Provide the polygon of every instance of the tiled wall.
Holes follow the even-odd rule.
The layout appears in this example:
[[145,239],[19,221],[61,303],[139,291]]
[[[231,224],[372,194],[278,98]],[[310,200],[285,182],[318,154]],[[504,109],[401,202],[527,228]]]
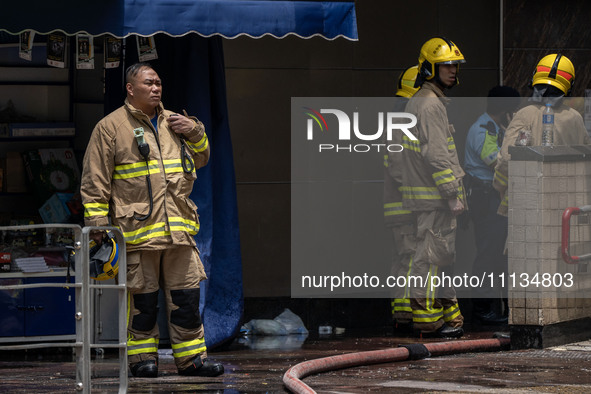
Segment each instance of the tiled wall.
[[[516,273],[517,286],[510,290],[509,304],[510,308],[510,325],[537,325],[541,326],[591,316],[591,300],[589,291],[583,289],[591,289],[591,274],[587,272],[587,262],[576,265],[564,263],[561,254],[561,231],[562,215],[566,207],[580,207],[591,203],[591,161],[550,162],[536,161],[520,161],[512,160],[509,164],[509,231],[508,235],[509,273]],[[591,240],[589,218],[585,216],[571,216],[571,255],[579,255],[590,252]],[[545,274],[559,274],[564,279],[567,272],[573,275],[576,291],[559,292],[548,282],[537,287],[533,286],[526,288],[520,286],[520,276],[525,273],[531,278]],[[556,281],[561,280],[556,276]]]

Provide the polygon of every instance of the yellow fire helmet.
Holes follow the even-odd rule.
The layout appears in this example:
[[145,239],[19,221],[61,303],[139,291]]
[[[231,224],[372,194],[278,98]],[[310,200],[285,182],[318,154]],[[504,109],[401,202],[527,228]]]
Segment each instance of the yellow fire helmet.
[[542,58],[537,65],[532,78],[532,86],[540,84],[549,84],[561,90],[565,95],[569,95],[574,84],[575,76],[575,72],[573,64],[567,57],[560,54],[551,54]]
[[90,252],[89,250],[90,260],[90,278],[98,280],[105,280],[115,278],[118,272],[118,257],[119,250],[113,233],[108,231],[107,231],[105,236],[101,245],[99,245],[93,240],[89,241]]
[[419,87],[415,87],[415,82],[417,78],[418,72],[418,65],[414,65],[406,69],[400,76],[398,82],[396,96],[411,98],[419,89]]
[[[436,75],[436,70],[435,65],[440,64],[456,64],[465,63],[464,57],[457,46],[451,41],[445,38],[440,37],[436,37],[425,42],[421,48],[419,58],[419,76],[415,83],[415,88],[421,85],[423,81],[433,79]],[[456,77],[456,83],[458,83],[458,79]]]

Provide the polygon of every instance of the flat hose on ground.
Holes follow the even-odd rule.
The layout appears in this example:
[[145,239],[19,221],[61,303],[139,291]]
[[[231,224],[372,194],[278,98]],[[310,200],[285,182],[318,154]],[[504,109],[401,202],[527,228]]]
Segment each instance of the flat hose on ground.
[[[412,348],[406,347],[398,347],[389,349],[352,353],[305,361],[292,367],[284,374],[283,379],[284,384],[288,389],[294,393],[316,393],[313,389],[300,380],[301,379],[311,374],[357,366],[391,362],[398,361],[403,361],[411,358]],[[431,356],[439,356],[443,355],[467,352],[486,351],[497,351],[510,344],[510,339],[506,338],[485,339],[428,343],[420,346],[425,348],[429,352]]]

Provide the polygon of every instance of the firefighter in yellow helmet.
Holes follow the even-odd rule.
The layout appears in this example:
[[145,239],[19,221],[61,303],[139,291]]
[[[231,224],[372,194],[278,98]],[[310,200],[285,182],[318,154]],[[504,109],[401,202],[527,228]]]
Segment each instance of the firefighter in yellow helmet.
[[456,216],[464,211],[466,204],[462,179],[465,173],[460,166],[453,135],[453,127],[448,120],[444,90],[456,86],[459,64],[465,62],[464,57],[456,44],[445,38],[437,37],[429,40],[421,47],[419,58],[419,73],[414,87],[422,87],[408,102],[405,111],[417,116],[417,125],[410,130],[417,140],[404,135],[402,156],[403,164],[402,183],[403,209],[414,213],[416,226],[416,249],[411,266],[411,276],[422,277],[423,281],[410,288],[410,301],[414,329],[422,336],[457,338],[463,335],[463,318],[458,305],[454,288],[445,286],[431,287],[433,276],[441,277],[450,271],[455,259]]
[[419,58],[419,75],[415,83],[415,87],[421,86],[424,81],[429,81],[448,89],[458,84],[457,73],[459,70],[459,64],[465,63],[464,57],[457,46],[451,41],[441,37],[437,37],[429,40],[421,47]]
[[[402,179],[402,168],[401,155],[397,152],[388,152],[384,157],[384,218],[385,224],[390,230],[394,246],[392,256],[391,274],[396,277],[402,276],[406,277],[409,273],[409,269],[415,249],[415,218],[411,211],[402,208],[402,194],[400,190]],[[408,288],[393,287],[392,292],[391,309],[395,333],[406,334],[412,331],[412,313],[408,296]],[[392,112],[403,112],[409,99],[420,89],[414,85],[418,74],[418,64],[403,70],[398,79],[395,104]],[[385,141],[389,144],[402,144],[402,133],[393,133],[391,141]]]
[[419,90],[419,86],[415,87],[415,83],[417,78],[418,72],[418,64],[413,66],[409,67],[405,70],[401,74],[398,80],[396,96],[410,98]]
[[591,144],[582,116],[575,110],[566,105],[563,98],[570,95],[575,81],[575,70],[572,62],[566,56],[559,54],[550,54],[542,58],[536,66],[531,83],[533,93],[529,104],[516,113],[506,131],[504,141],[497,158],[493,183],[493,187],[501,193],[501,202],[498,213],[504,216],[508,215],[508,163],[510,159],[509,146],[515,145],[519,132],[527,130],[531,132],[531,137],[523,140],[526,145],[540,146],[542,139],[542,115],[547,103],[554,109],[554,145],[572,145]]

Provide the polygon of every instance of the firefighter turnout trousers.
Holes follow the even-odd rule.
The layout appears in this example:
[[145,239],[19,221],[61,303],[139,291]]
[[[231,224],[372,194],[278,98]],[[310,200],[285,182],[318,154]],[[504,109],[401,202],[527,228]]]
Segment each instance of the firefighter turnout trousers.
[[413,325],[415,329],[425,333],[430,333],[436,331],[445,323],[452,327],[461,327],[464,320],[459,308],[454,287],[443,286],[434,279],[435,275],[440,278],[451,273],[455,256],[456,219],[450,211],[440,210],[431,211],[416,212],[417,222],[417,248],[411,265],[411,276],[420,276],[423,280],[414,284],[410,290]]
[[[397,278],[402,277],[408,278],[412,264],[413,256],[416,248],[415,223],[408,223],[391,227],[392,236],[394,243],[394,247],[391,271],[391,275]],[[409,298],[409,290],[408,285],[404,287],[392,287],[392,316],[393,320],[399,323],[410,323],[412,320],[412,311]]]
[[206,356],[203,326],[199,311],[199,281],[205,278],[205,273],[196,248],[191,246],[176,246],[172,248],[157,250],[141,250],[129,252],[127,256],[128,310],[127,322],[128,334],[127,348],[128,352],[128,361],[130,365],[146,360],[158,358],[159,329],[157,325],[159,288],[162,288],[166,302],[168,327],[173,354],[176,365],[179,370],[189,367],[195,356],[200,355],[203,360]]

